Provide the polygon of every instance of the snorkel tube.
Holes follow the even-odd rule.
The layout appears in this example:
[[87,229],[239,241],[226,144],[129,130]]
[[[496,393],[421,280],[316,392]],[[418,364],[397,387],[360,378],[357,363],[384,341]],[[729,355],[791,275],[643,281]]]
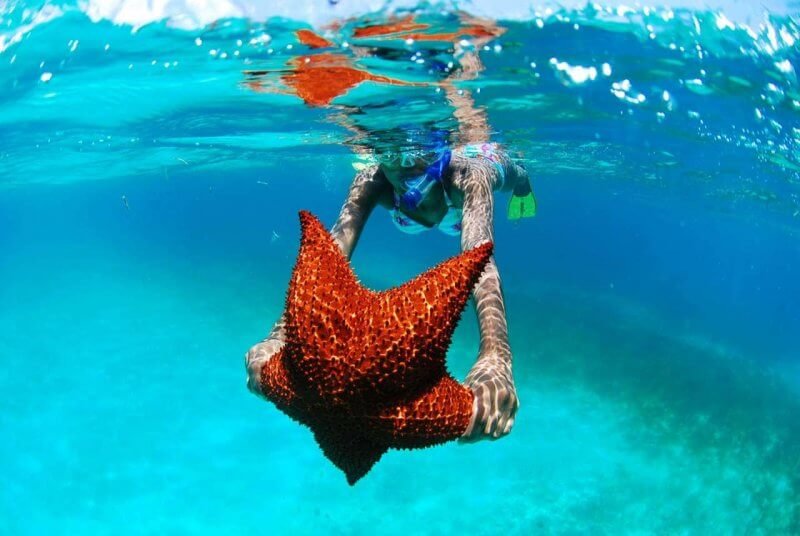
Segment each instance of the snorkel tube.
[[438,158],[426,168],[422,175],[405,181],[406,190],[400,197],[400,202],[406,210],[416,210],[425,198],[434,184],[441,183],[451,160],[451,151],[447,143],[446,135],[445,131],[437,130],[431,134],[435,141],[431,144],[433,149],[437,152]]
[[451,160],[451,152],[449,148],[445,148],[439,157],[434,163],[427,167],[422,176],[406,181],[405,185],[407,189],[399,198],[404,208],[408,210],[413,210],[417,209],[427,195],[433,185],[442,181],[445,172]]

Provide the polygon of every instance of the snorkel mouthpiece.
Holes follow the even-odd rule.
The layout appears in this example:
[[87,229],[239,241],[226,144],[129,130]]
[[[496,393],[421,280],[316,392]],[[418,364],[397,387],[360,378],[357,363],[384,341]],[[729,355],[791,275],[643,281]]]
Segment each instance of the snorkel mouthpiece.
[[436,181],[432,180],[427,174],[414,182],[405,193],[402,194],[401,201],[405,209],[409,210],[413,210],[417,209],[432,185]]
[[401,200],[404,208],[408,210],[415,210],[419,205],[422,201],[423,197],[420,191],[415,189],[416,190],[410,190],[406,192],[402,195]]

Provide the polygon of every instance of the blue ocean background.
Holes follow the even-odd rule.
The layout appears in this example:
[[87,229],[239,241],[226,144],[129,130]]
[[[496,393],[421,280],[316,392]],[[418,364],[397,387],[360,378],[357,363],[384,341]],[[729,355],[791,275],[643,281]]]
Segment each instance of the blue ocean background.
[[[264,337],[280,314],[299,239],[298,210],[307,209],[332,225],[354,173],[350,137],[325,108],[311,108],[292,95],[254,92],[243,85],[245,68],[278,68],[303,50],[293,33],[312,24],[292,19],[230,19],[190,29],[159,20],[139,27],[90,16],[75,3],[5,4],[0,8],[0,426],[0,534],[388,534],[468,532],[482,534],[800,534],[800,97],[797,17],[772,14],[746,26],[713,11],[580,8],[545,11],[498,22],[508,30],[480,54],[486,70],[464,86],[488,116],[494,138],[523,156],[539,202],[536,219],[508,222],[503,193],[496,198],[496,257],[503,281],[521,408],[512,434],[498,441],[388,453],[355,488],[322,455],[309,432],[245,389],[244,352]],[[433,232],[413,237],[398,233],[383,210],[375,210],[352,261],[364,284],[380,289],[398,284],[458,251],[458,240]],[[466,311],[448,356],[448,368],[461,380],[477,356],[478,334],[473,312]],[[398,92],[396,110],[426,111],[431,95]],[[385,89],[366,84],[347,95],[353,102]],[[370,22],[391,17],[386,11],[368,15]],[[423,15],[441,8],[423,4]]]

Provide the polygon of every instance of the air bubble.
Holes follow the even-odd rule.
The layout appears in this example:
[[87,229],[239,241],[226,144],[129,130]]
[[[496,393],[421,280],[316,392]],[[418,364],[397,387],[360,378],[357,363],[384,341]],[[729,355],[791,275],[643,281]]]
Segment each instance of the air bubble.
[[271,40],[271,36],[265,33],[251,39],[250,38],[249,45],[263,45],[269,43]]
[[640,104],[646,101],[645,95],[633,89],[630,80],[626,79],[621,81],[612,83],[611,93],[619,99],[632,104]]
[[761,96],[766,102],[773,106],[780,104],[784,100],[785,94],[782,88],[773,83],[768,83],[764,89],[764,95]]
[[549,63],[555,70],[557,76],[562,83],[568,86],[577,85],[581,85],[589,81],[595,80],[597,76],[597,70],[594,66],[586,67],[578,65],[573,66],[565,62],[560,62],[555,58],[551,58]]

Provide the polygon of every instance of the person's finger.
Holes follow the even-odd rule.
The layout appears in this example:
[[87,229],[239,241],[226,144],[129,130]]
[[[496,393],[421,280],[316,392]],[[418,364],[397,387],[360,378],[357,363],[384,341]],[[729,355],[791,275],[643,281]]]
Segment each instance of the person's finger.
[[474,442],[482,425],[482,418],[484,411],[484,406],[480,403],[480,398],[476,395],[473,400],[473,410],[470,422],[465,432],[459,440],[466,443]]
[[508,414],[505,412],[503,412],[497,422],[497,424],[493,435],[495,438],[499,438],[505,434],[505,429],[508,418]]
[[500,408],[501,404],[500,397],[500,392],[492,390],[487,390],[487,397],[488,401],[487,410],[488,416],[484,432],[487,437],[496,438],[495,433],[497,429],[499,419],[502,414]]
[[504,435],[510,433],[515,421],[514,417],[510,417],[505,424],[503,432]]
[[508,415],[507,409],[503,407],[499,407],[497,416],[496,420],[496,424],[495,428],[493,432],[493,438],[500,438],[503,434],[503,432]]
[[505,424],[505,418],[498,418],[496,421],[496,425],[493,434],[493,439],[498,439],[503,437],[503,431]]
[[480,440],[483,435],[487,417],[491,408],[489,394],[485,388],[479,388],[475,393],[473,405],[473,425],[467,436],[467,441],[474,442]]
[[495,415],[489,415],[491,416],[487,419],[484,431],[485,436],[489,437],[493,437],[497,426],[497,419]]
[[478,422],[481,424],[479,432],[485,434],[486,432],[486,427],[488,424],[493,412],[492,395],[491,390],[484,386],[479,391],[481,411]]
[[492,437],[498,438],[504,435],[504,431],[507,420],[512,414],[512,409],[515,402],[515,398],[512,392],[504,388],[497,391],[496,398],[497,423]]

